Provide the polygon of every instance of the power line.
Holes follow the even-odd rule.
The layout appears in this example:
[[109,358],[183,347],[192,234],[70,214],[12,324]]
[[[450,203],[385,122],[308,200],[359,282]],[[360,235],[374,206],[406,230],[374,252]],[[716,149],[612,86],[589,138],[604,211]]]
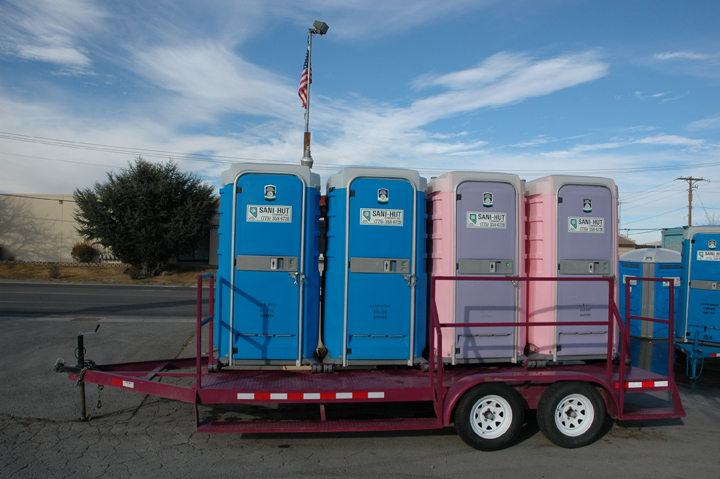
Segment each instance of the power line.
[[[25,135],[6,132],[0,132],[0,139],[2,139],[67,148],[122,154],[142,155],[151,158],[167,158],[188,161],[199,161],[220,164],[225,164],[240,161],[247,161],[296,165],[297,161],[279,160],[194,153],[185,153],[145,148],[135,148],[57,139]],[[712,162],[708,163],[688,164],[676,164],[660,166],[650,166],[619,168],[578,169],[506,170],[507,172],[527,174],[575,173],[588,174],[626,174],[649,171],[663,171],[676,170],[680,168],[702,168],[720,166],[720,162]],[[315,163],[314,167],[325,170],[348,166],[369,166],[367,165],[339,165],[328,163]],[[419,172],[434,173],[443,173],[447,170],[440,168],[422,168]]]
[[[0,193],[0,196],[11,197],[16,197],[26,199],[33,199],[49,201],[57,201],[61,203],[64,202],[71,202],[75,203],[75,199],[55,198],[46,198],[26,195],[16,194],[6,194]],[[73,196],[71,195],[62,195],[65,196]]]
[[[631,224],[643,221],[649,219],[661,216],[678,211],[685,209],[685,207],[680,208],[655,215],[643,218],[639,219],[641,220],[636,220],[629,223],[625,223],[627,226],[627,224]],[[620,227],[620,229],[625,229],[621,227]]]

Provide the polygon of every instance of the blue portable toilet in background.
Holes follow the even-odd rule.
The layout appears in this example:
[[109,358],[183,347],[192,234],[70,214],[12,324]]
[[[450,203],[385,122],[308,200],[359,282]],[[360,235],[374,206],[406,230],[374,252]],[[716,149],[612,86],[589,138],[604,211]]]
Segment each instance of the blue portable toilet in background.
[[682,248],[683,235],[684,231],[689,227],[683,225],[682,227],[668,228],[663,228],[661,232],[662,237],[662,241],[661,248],[671,249],[676,251],[681,252]]
[[697,333],[700,344],[714,346],[720,346],[720,248],[720,226],[702,226],[686,228],[683,235],[682,254],[683,268],[681,297],[680,304],[680,316],[675,329],[676,343],[692,343]]
[[426,182],[416,171],[380,168],[345,168],[327,180],[327,241],[324,295],[323,343],[327,350],[325,361],[344,365],[413,364],[421,361],[427,338],[426,302],[427,298],[426,257],[426,196],[424,192]]
[[[672,280],[674,285],[674,320],[678,322],[679,301],[682,267],[680,253],[669,249],[658,248],[656,249],[642,249],[631,251],[620,256],[619,261],[619,272],[621,276],[620,299],[619,303],[620,315],[625,323],[626,302],[625,291],[626,277],[657,278],[668,278],[667,282],[647,282],[631,280],[630,295],[630,315],[661,319],[669,319],[669,281]],[[630,321],[629,327],[631,336],[647,339],[666,339],[670,338],[668,325],[660,323],[634,319]]]
[[311,363],[319,340],[319,279],[318,258],[320,177],[304,166],[253,164],[234,164],[222,174],[216,303],[215,308],[215,345],[219,352],[219,358],[231,365],[298,365]]

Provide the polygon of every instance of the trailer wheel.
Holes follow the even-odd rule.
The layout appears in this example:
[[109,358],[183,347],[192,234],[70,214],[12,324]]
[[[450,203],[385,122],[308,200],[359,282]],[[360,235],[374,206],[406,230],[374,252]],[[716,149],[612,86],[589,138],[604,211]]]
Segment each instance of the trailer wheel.
[[521,396],[512,388],[504,384],[481,384],[466,392],[457,405],[455,416],[455,425],[457,433],[467,444],[476,449],[486,451],[493,451],[508,447],[515,441],[522,427],[524,419],[524,404]]
[[539,401],[537,412],[537,420],[540,429],[549,440],[562,447],[569,448],[576,448],[585,446],[598,439],[607,416],[606,406],[602,398],[595,388],[586,382],[562,382],[554,384],[547,389]]

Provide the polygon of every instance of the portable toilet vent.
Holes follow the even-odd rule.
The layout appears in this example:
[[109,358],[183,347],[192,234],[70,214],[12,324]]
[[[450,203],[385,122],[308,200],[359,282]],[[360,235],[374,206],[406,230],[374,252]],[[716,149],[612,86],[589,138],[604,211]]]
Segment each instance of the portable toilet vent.
[[[619,305],[620,314],[626,325],[626,289],[627,277],[656,278],[668,278],[668,281],[657,282],[630,280],[630,315],[667,320],[669,316],[669,281],[673,281],[674,289],[674,320],[678,320],[679,295],[680,291],[682,266],[680,253],[670,249],[657,248],[655,249],[642,249],[631,251],[620,256],[619,263],[619,274],[621,278]],[[634,319],[629,324],[630,336],[646,339],[666,339],[670,337],[668,324]]]
[[230,365],[298,365],[311,363],[319,340],[319,279],[318,258],[320,177],[303,166],[252,164],[235,164],[222,174],[220,214],[215,333],[215,343],[221,359],[226,359]]
[[680,301],[680,317],[675,323],[676,342],[694,342],[696,335],[700,343],[712,346],[720,346],[720,251],[717,247],[720,243],[720,226],[689,227],[684,231],[682,247],[682,264],[683,264]]
[[426,303],[427,297],[425,234],[426,210],[425,181],[416,171],[378,168],[345,168],[327,180],[327,243],[324,300],[323,341],[328,353],[324,361],[343,365],[412,364],[421,361],[427,335]]
[[[612,179],[574,176],[549,176],[526,183],[527,203],[528,277],[587,278],[614,277],[618,258],[617,203],[617,189]],[[562,322],[593,321],[608,321],[608,309],[609,299],[617,300],[617,283],[610,292],[606,282],[573,281],[530,281],[528,287],[528,322],[555,322],[555,326],[528,327],[528,349],[532,352],[551,359],[601,359],[607,357],[608,331],[607,326],[562,326]],[[617,328],[613,328],[612,350],[617,351]]]
[[[460,276],[513,277],[525,275],[525,217],[524,184],[517,175],[497,173],[467,172],[450,172],[430,181],[427,190],[432,249],[429,253],[431,276]],[[525,322],[526,283],[506,281],[438,281],[436,285],[435,297],[440,323]],[[442,349],[443,361],[453,364],[479,362],[517,362],[525,349],[526,327],[476,327],[472,328],[444,328]]]

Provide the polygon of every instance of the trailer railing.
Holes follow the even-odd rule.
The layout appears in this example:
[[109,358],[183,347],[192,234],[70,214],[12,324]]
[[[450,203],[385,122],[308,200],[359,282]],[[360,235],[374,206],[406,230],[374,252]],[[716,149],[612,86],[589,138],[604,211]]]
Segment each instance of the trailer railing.
[[[207,365],[206,374],[215,364],[214,353],[214,293],[215,277],[213,273],[198,275],[197,282],[197,309],[196,342],[196,381],[195,388],[199,390],[202,386],[202,327],[209,323],[208,332],[208,346]],[[209,316],[204,319],[202,315],[203,295],[203,280],[209,279],[209,300],[208,302]]]
[[[613,377],[613,350],[614,329],[617,325],[620,336],[619,344],[618,395],[621,416],[624,402],[626,369],[626,361],[630,350],[629,330],[623,322],[614,298],[615,277],[590,278],[526,277],[485,277],[433,276],[430,283],[431,306],[429,353],[429,365],[430,387],[434,389],[436,411],[442,411],[443,406],[442,401],[445,396],[445,388],[443,384],[442,328],[499,327],[526,327],[571,326],[607,326],[608,336],[606,365],[607,384],[611,384]],[[440,323],[436,297],[436,284],[440,281],[471,281],[550,282],[605,282],[608,286],[608,319],[604,321],[542,321],[463,323]],[[670,316],[668,320],[630,316],[628,311],[625,318],[640,319],[668,324],[673,329],[673,287],[671,279],[670,292]],[[645,280],[664,281],[661,279],[639,278],[630,278]],[[670,377],[672,380],[672,364],[670,364]],[[629,288],[629,281],[625,287]]]
[[[674,373],[673,368],[674,358],[673,354],[674,350],[673,342],[674,328],[674,278],[659,278],[629,277],[625,277],[625,294],[626,302],[625,307],[626,329],[629,331],[630,320],[634,319],[648,321],[655,323],[668,324],[668,345],[669,349],[668,362],[668,375],[669,379],[674,380]],[[664,282],[668,282],[669,292],[669,306],[668,319],[649,318],[630,314],[631,300],[630,292],[632,286],[631,281]],[[628,334],[628,344],[629,342],[629,333]]]

